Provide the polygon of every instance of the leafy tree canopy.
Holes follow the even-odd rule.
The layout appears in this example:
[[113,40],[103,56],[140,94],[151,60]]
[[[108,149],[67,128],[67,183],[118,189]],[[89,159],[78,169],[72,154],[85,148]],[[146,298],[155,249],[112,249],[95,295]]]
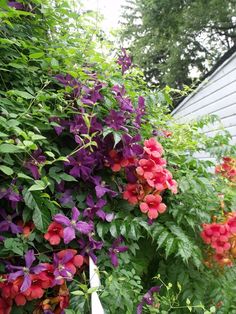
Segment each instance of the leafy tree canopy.
[[134,57],[134,61],[144,69],[147,80],[157,82],[161,85],[169,84],[173,87],[181,87],[185,84],[189,85],[192,81],[191,76],[196,72],[202,77],[208,72],[212,65],[218,61],[220,57],[236,43],[236,0],[231,0],[227,1],[215,0],[177,0],[173,1],[163,0],[127,0],[127,4],[124,11],[125,25],[123,36],[127,46],[127,41]]

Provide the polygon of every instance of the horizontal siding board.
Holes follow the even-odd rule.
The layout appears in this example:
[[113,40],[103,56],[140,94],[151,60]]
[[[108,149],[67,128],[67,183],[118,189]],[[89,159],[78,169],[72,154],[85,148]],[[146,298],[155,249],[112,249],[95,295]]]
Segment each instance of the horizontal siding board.
[[236,66],[233,70],[228,73],[227,73],[219,79],[213,82],[209,81],[204,87],[204,88],[192,97],[192,99],[188,102],[188,106],[184,108],[186,108],[190,106],[192,106],[200,100],[202,100],[210,95],[214,93],[218,90],[222,89],[229,84],[235,81],[236,81]]
[[[224,101],[225,97],[235,93],[236,89],[236,79],[235,77],[235,81],[225,86],[224,87],[224,88],[217,90],[213,93],[209,95],[205,98],[200,100],[192,106],[187,107],[185,110],[182,110],[176,114],[176,117],[183,117],[193,112],[206,107],[210,104],[213,104],[220,101],[220,100]],[[216,111],[217,109],[219,107],[216,107]]]
[[[179,121],[185,121],[192,120],[205,115],[211,115],[215,114],[219,116],[220,117],[224,117],[224,111],[225,109],[228,115],[229,111],[227,110],[232,110],[232,113],[236,112],[236,91],[235,91],[230,94],[226,96],[222,99],[220,99],[217,101],[209,104],[203,108],[198,108],[189,113],[184,116],[181,117],[175,116]],[[218,111],[223,110],[220,112]]]
[[[223,135],[224,131],[223,129],[216,129],[214,130],[210,130],[203,133],[207,134],[209,136],[213,136],[218,133],[222,133]],[[227,127],[224,129],[229,132],[230,132],[231,136],[236,136],[236,125],[231,126]]]
[[[212,137],[218,134],[224,134],[226,130],[232,135],[231,145],[236,145],[236,52],[235,54],[220,67],[204,82],[173,111],[172,115],[175,117],[176,121],[182,123],[198,119],[206,115],[215,115],[219,117],[221,121],[217,121],[213,124],[204,126],[200,131],[208,136]],[[194,157],[195,157],[201,160],[209,160],[215,163],[215,159],[211,157],[209,153],[205,151],[194,153]]]
[[225,74],[230,73],[236,66],[236,52],[230,57],[221,65],[204,81],[197,87],[197,89],[184,99],[178,107],[173,110],[172,115],[176,115],[178,112],[186,107],[192,102],[192,98],[206,88],[206,85],[208,85],[221,78],[221,76],[225,76]]
[[[222,119],[224,119],[226,117],[232,116],[230,115],[236,116],[236,97],[235,98],[235,103],[232,104],[222,108],[223,109],[217,109],[214,113],[214,111],[209,113],[209,114],[213,114],[213,113],[218,116]],[[236,119],[236,118],[235,116],[235,121]]]

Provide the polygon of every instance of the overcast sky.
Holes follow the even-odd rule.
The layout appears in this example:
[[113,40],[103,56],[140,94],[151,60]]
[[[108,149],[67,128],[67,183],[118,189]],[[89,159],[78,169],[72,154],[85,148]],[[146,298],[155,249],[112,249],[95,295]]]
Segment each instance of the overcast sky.
[[107,33],[112,28],[117,28],[119,19],[121,12],[121,6],[125,4],[125,0],[82,0],[83,5],[85,9],[97,10],[101,12],[104,16],[104,22],[102,23],[102,27]]

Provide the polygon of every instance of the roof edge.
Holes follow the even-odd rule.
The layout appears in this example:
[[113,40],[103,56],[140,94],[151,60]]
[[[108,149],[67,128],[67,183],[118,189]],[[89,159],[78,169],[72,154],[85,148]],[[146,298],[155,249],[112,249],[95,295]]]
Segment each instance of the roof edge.
[[185,98],[171,113],[171,115],[173,115],[181,109],[187,101],[191,98],[213,77],[228,63],[236,56],[236,45],[234,45],[231,49],[226,52],[222,57],[213,67],[203,78],[203,80],[194,91]]

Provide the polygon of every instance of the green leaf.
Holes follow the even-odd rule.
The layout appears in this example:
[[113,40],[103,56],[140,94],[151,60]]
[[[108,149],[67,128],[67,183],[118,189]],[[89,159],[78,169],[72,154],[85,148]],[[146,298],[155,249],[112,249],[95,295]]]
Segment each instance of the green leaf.
[[12,169],[6,166],[2,165],[0,165],[0,170],[4,173],[9,176],[13,174],[14,172]]
[[163,231],[160,235],[157,241],[158,245],[158,249],[159,248],[162,246],[169,234],[169,232],[167,231]]
[[92,294],[92,293],[97,291],[99,287],[92,287],[88,289],[87,292],[88,294]]
[[174,237],[170,238],[166,241],[165,249],[166,259],[172,252],[172,250],[174,246],[174,238],[172,238]]
[[33,53],[29,55],[29,58],[32,59],[36,59],[40,58],[44,56],[44,52],[36,52],[38,53]]
[[29,189],[29,191],[38,191],[46,189],[46,188],[48,185],[48,184],[41,180],[37,180],[33,181],[37,184],[32,185]]
[[76,291],[72,291],[71,294],[76,296],[80,296],[86,294],[82,291],[80,290]]
[[60,175],[60,178],[65,181],[71,182],[72,181],[77,182],[77,180],[72,176],[65,173],[64,173]]
[[10,94],[14,95],[19,96],[25,99],[32,99],[35,97],[27,92],[18,90],[10,90],[9,93]]
[[4,143],[5,144],[1,144],[0,147],[0,153],[17,153],[22,152],[22,149],[17,146],[12,144]]
[[28,180],[35,180],[33,178],[29,176],[24,174],[25,173],[19,173],[17,174],[18,178],[20,178]]
[[48,229],[47,228],[51,221],[51,216],[49,210],[44,206],[41,208],[40,208],[37,206],[36,206],[33,213],[33,221],[37,229],[43,232],[44,232]]

